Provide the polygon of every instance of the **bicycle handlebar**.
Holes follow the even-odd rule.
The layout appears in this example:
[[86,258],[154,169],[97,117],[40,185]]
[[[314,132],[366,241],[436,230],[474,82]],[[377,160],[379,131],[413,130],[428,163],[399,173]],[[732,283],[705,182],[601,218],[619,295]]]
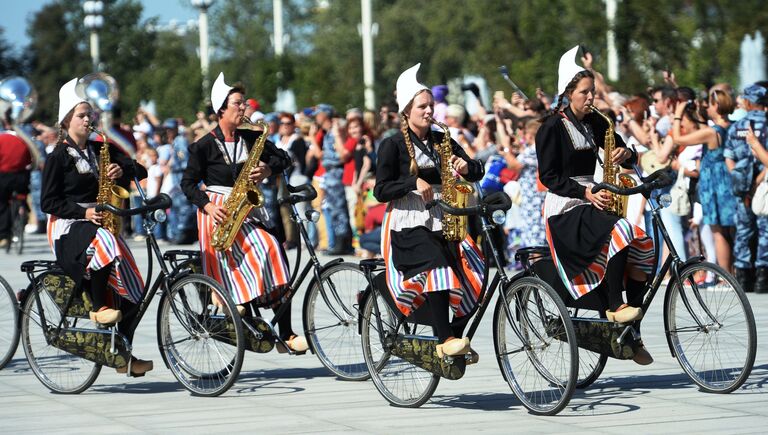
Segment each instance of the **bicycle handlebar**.
[[600,183],[593,186],[591,190],[593,194],[598,192],[601,190],[606,190],[619,195],[631,195],[639,193],[647,194],[654,190],[666,187],[671,185],[675,182],[674,178],[670,177],[667,169],[661,169],[651,174],[647,177],[640,178],[643,184],[629,188],[623,188],[605,183]]
[[301,202],[306,202],[314,200],[317,196],[317,191],[311,184],[307,183],[299,186],[293,186],[289,184],[285,184],[290,195],[281,198],[277,201],[280,205],[287,204],[295,204]]
[[482,215],[489,217],[497,210],[501,210],[505,211],[509,209],[512,204],[511,200],[507,194],[503,192],[495,192],[482,199],[481,204],[472,207],[460,208],[454,207],[441,200],[434,200],[427,203],[425,208],[430,209],[435,206],[440,206],[446,213],[459,216],[465,216]]
[[169,195],[162,193],[157,196],[145,201],[146,205],[141,207],[124,209],[122,208],[118,208],[110,204],[100,204],[95,207],[97,212],[107,211],[116,215],[124,217],[147,213],[146,212],[170,208],[172,204],[172,200]]

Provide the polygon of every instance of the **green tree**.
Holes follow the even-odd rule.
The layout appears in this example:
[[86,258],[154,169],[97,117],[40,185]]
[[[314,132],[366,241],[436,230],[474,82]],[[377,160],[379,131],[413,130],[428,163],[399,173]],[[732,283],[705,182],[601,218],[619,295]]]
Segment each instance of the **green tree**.
[[4,36],[5,30],[1,25],[0,28],[0,79],[13,75],[24,75],[26,71],[25,70],[21,56],[18,55],[10,44],[6,40]]

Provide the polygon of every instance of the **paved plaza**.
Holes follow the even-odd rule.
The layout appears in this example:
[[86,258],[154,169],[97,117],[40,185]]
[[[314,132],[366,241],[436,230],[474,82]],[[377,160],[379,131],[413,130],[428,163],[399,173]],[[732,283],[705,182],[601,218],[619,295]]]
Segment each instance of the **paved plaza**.
[[[240,377],[230,391],[217,398],[194,397],[181,387],[163,363],[158,351],[155,330],[157,297],[137,332],[134,344],[136,356],[155,361],[155,369],[142,378],[126,378],[105,367],[93,387],[78,396],[51,394],[31,372],[21,348],[7,367],[0,371],[0,433],[228,433],[232,432],[271,433],[438,433],[478,431],[502,433],[765,433],[768,425],[768,347],[765,335],[768,331],[768,295],[749,295],[757,322],[758,346],[755,368],[745,386],[728,396],[700,392],[670,355],[664,336],[661,316],[662,298],[658,296],[643,324],[643,339],[657,362],[644,368],[629,361],[610,360],[600,379],[586,391],[578,391],[562,413],[554,417],[531,416],[507,387],[494,360],[490,315],[486,315],[472,346],[482,355],[479,364],[469,367],[463,379],[456,381],[442,380],[432,399],[419,409],[401,409],[389,406],[370,382],[343,382],[330,375],[314,355],[288,356],[274,352],[267,354],[246,353]],[[16,289],[26,286],[26,278],[18,269],[23,260],[53,258],[43,236],[32,236],[22,257],[0,252],[0,273]],[[146,254],[141,243],[131,242],[141,270],[146,270]],[[299,329],[301,302],[294,304],[295,329]],[[305,295],[302,287],[297,300]]]

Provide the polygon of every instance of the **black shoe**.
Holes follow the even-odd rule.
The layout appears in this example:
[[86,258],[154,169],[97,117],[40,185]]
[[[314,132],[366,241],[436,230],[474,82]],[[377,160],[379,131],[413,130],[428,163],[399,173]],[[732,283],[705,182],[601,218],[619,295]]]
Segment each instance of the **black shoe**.
[[756,275],[754,287],[754,293],[768,293],[768,268],[764,267],[758,267],[756,270]]
[[754,283],[754,269],[750,269],[734,268],[734,275],[738,283],[742,288],[746,292],[752,292]]

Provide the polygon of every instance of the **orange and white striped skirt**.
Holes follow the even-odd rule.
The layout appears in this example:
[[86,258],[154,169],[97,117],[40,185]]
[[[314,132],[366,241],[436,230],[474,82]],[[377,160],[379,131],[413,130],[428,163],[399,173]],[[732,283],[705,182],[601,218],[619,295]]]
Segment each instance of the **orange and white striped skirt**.
[[[86,250],[88,261],[86,268],[86,277],[89,272],[98,270],[110,264],[114,263],[108,282],[109,287],[119,295],[134,303],[138,303],[142,299],[144,292],[144,283],[134,257],[130,249],[121,237],[116,237],[110,232],[103,228],[98,228],[94,238]],[[54,242],[69,231],[69,227],[79,220],[61,219],[49,215],[47,231],[49,244],[55,256]]]
[[[281,294],[290,280],[290,274],[287,262],[279,243],[274,236],[258,225],[256,221],[250,217],[246,219],[235,238],[234,242],[230,248],[222,252],[215,250],[211,245],[211,237],[216,222],[207,214],[198,209],[198,222],[199,240],[204,273],[219,282],[232,296],[236,304],[243,304],[253,300],[259,303],[274,303],[288,295]],[[210,201],[219,206],[223,206],[225,199],[223,194],[206,191]]]

